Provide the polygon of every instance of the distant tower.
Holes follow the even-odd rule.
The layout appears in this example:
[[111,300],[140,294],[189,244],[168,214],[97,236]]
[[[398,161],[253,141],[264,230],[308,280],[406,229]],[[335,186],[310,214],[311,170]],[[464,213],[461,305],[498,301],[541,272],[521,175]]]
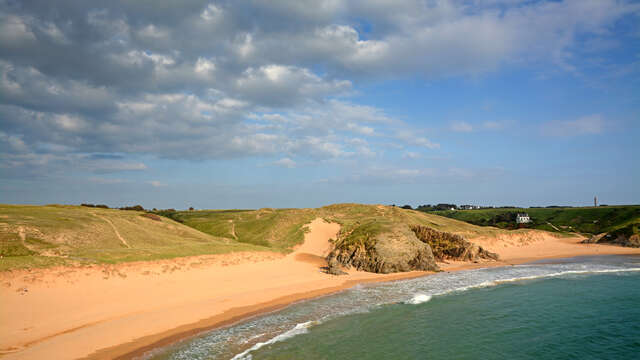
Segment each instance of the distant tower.
[[594,207],[597,207],[597,196],[594,196]]

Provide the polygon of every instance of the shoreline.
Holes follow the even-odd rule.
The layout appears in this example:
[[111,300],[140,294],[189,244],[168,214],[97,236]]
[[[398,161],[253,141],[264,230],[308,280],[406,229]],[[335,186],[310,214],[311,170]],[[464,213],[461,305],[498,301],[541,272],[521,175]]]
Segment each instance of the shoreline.
[[[304,243],[288,255],[231,254],[206,257],[182,258],[156,262],[85,268],[61,268],[28,272],[0,273],[0,280],[5,281],[9,278],[13,284],[0,288],[3,305],[0,309],[3,325],[0,329],[0,356],[4,359],[42,359],[46,358],[93,359],[130,359],[211,330],[228,326],[268,313],[280,310],[294,303],[340,292],[359,284],[395,281],[426,276],[436,273],[418,271],[406,273],[380,274],[352,271],[346,276],[333,276],[321,272],[320,267],[326,265],[324,258],[331,246],[328,240],[337,234],[339,226],[317,219],[311,224]],[[580,238],[559,238],[544,232],[530,232],[501,238],[478,238],[469,240],[500,254],[501,260],[475,263],[459,262],[439,263],[442,270],[448,272],[515,265],[539,260],[580,256],[640,254],[640,249],[594,244],[579,244]],[[29,293],[18,293],[21,282],[29,285]]]
[[[389,278],[379,279],[374,278],[358,280],[348,280],[344,285],[289,295],[268,302],[240,308],[232,308],[224,313],[201,320],[194,324],[187,325],[158,334],[149,336],[130,343],[119,345],[113,348],[104,349],[84,358],[88,360],[97,359],[116,359],[120,360],[133,359],[143,355],[152,350],[157,349],[190,339],[202,333],[235,325],[254,318],[282,310],[292,305],[302,302],[336,294],[361,284],[379,283],[399,281],[427,276],[436,273],[416,271],[398,274]],[[154,340],[152,344],[141,345]],[[121,355],[126,349],[132,350]]]
[[[400,281],[431,276],[439,272],[413,271],[411,272],[388,274],[390,278],[376,278],[346,281],[344,285],[308,292],[289,295],[272,301],[241,308],[234,308],[224,313],[200,321],[196,323],[183,326],[162,333],[141,338],[129,343],[122,344],[111,348],[103,349],[82,359],[87,360],[107,359],[122,360],[136,359],[152,351],[173,345],[183,341],[187,341],[203,333],[236,325],[254,318],[282,310],[294,304],[340,293],[357,285]],[[589,255],[566,256],[562,255],[539,258],[521,258],[511,262],[501,261],[491,261],[479,263],[455,263],[442,272],[455,272],[482,269],[513,266],[551,259],[560,259],[599,256],[633,255],[633,253],[616,253],[612,253]],[[640,256],[640,252],[634,254]]]

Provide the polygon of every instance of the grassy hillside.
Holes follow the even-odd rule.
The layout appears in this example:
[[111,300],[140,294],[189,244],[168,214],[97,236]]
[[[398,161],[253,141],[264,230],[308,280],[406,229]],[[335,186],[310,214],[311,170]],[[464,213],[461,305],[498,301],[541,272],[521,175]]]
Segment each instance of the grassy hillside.
[[182,211],[171,214],[172,219],[211,235],[250,244],[259,245],[281,250],[288,249],[303,241],[306,224],[318,217],[341,224],[341,240],[351,242],[362,242],[380,233],[388,231],[397,224],[420,225],[443,231],[452,232],[473,236],[497,233],[497,229],[479,227],[463,222],[431,214],[389,206],[350,204],[337,204],[315,209],[283,209]]
[[494,228],[480,227],[456,220],[432,214],[386,206],[350,204],[338,204],[315,209],[212,210],[192,211],[162,212],[163,216],[137,211],[81,207],[77,206],[44,206],[0,205],[0,271],[17,268],[84,263],[111,263],[172,258],[177,257],[238,251],[269,251],[288,252],[294,246],[303,242],[306,225],[317,217],[341,224],[339,241],[344,244],[364,244],[378,235],[413,225],[418,225],[471,237],[481,235],[489,236],[502,231]]
[[303,241],[304,237],[304,225],[312,221],[317,215],[317,211],[313,209],[261,209],[259,210],[216,210],[182,211],[172,214],[171,218],[207,234],[230,241],[236,241],[249,244],[268,247],[280,250],[287,249]]
[[129,211],[71,206],[44,206],[0,205],[0,271],[14,268],[35,267],[76,263],[114,263],[132,261],[161,259],[204,254],[211,254],[245,250],[265,250],[264,247],[234,241],[227,238],[209,235],[166,218],[135,211]]
[[530,215],[532,222],[527,227],[556,232],[577,232],[587,234],[595,234],[607,232],[612,232],[623,229],[636,229],[640,223],[640,205],[627,206],[586,207],[576,208],[535,208],[521,209],[517,208],[507,209],[486,209],[474,210],[440,211],[432,212],[436,214],[482,226],[490,225],[508,229],[514,226],[514,221],[504,221],[509,217],[505,215],[521,212],[525,212]]

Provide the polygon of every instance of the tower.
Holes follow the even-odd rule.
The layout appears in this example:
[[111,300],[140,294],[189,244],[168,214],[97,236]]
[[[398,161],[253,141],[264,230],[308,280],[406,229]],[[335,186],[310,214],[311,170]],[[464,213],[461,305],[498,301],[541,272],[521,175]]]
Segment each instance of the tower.
[[597,207],[597,196],[594,196],[594,207]]

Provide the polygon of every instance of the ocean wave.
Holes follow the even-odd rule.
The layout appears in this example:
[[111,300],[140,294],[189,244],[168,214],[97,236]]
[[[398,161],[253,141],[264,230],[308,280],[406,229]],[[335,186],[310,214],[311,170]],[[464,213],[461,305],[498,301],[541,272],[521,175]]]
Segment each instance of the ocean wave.
[[431,300],[432,296],[424,294],[416,294],[409,300],[404,303],[408,304],[412,304],[415,305],[427,302]]
[[420,293],[416,294],[410,299],[403,303],[408,304],[415,305],[430,301],[433,296],[438,296],[467,291],[473,289],[496,286],[501,284],[538,279],[558,277],[568,275],[592,274],[603,273],[636,272],[640,271],[640,268],[617,268],[615,269],[600,269],[578,270],[569,270],[550,273],[516,277],[504,279],[497,279],[455,288],[429,294]]
[[497,285],[503,283],[531,280],[542,278],[558,277],[560,276],[577,274],[606,273],[629,272],[636,272],[640,271],[640,268],[619,268],[615,269],[599,269],[577,270],[569,270],[552,273],[519,277],[512,278],[508,279],[500,279],[492,281]]
[[251,360],[252,358],[250,353],[263,347],[267,345],[273,344],[277,342],[283,341],[297,335],[307,333],[309,327],[320,323],[317,321],[307,321],[307,322],[296,324],[295,327],[264,342],[257,343],[250,348],[234,356],[231,360]]

